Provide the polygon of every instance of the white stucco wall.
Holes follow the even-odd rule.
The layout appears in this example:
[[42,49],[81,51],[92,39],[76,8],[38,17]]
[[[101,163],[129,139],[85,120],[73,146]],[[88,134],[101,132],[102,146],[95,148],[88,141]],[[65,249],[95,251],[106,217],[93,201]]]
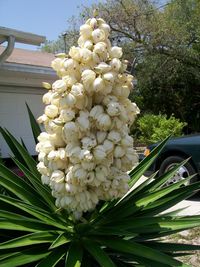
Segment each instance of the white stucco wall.
[[[31,154],[34,155],[36,154],[35,149],[35,145],[30,125],[27,111],[25,103],[27,103],[36,118],[42,115],[44,107],[42,103],[42,95],[46,92],[43,90],[38,88],[7,86],[0,85],[0,126],[6,128],[19,140],[22,138],[26,146]],[[8,147],[2,137],[0,135],[0,150],[1,156],[5,158],[8,157],[11,152],[9,151]]]

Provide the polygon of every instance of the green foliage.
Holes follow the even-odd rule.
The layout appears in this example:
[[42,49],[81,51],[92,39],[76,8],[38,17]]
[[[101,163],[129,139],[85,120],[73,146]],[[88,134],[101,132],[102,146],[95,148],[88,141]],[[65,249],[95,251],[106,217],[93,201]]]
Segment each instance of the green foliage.
[[[174,257],[179,256],[194,250],[200,250],[200,246],[180,244],[172,244],[159,241],[159,237],[166,236],[187,229],[200,226],[200,216],[192,216],[184,217],[176,216],[176,212],[165,214],[160,213],[191,195],[200,188],[200,182],[182,187],[185,181],[181,181],[175,184],[163,187],[167,180],[171,178],[180,166],[176,166],[167,173],[155,180],[151,177],[144,183],[136,186],[136,182],[149,167],[163,148],[168,139],[166,139],[155,148],[150,155],[146,158],[134,169],[130,173],[130,190],[121,199],[99,203],[96,210],[88,213],[79,221],[75,221],[66,211],[56,208],[49,187],[41,184],[39,175],[36,168],[36,164],[26,150],[8,131],[1,129],[2,133],[15,156],[14,161],[24,173],[27,180],[22,179],[13,173],[3,165],[0,165],[0,185],[12,193],[12,197],[0,194],[0,267],[28,266],[49,267],[58,265],[67,267],[94,266],[110,267],[119,266],[182,266],[186,266]],[[32,129],[37,129],[35,122],[31,116]]]
[[178,136],[182,135],[182,132],[183,128],[188,124],[183,122],[182,122],[178,119],[176,119],[172,114],[168,119],[166,115],[160,115],[146,114],[142,116],[137,120],[137,124],[139,132],[139,141],[145,144],[149,144],[158,142],[164,139],[168,136],[170,135],[174,136]]

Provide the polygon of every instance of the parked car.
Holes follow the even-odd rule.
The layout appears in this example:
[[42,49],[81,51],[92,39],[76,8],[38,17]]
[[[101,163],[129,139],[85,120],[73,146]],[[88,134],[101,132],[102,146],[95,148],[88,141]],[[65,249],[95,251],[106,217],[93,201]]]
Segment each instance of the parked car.
[[[159,171],[159,175],[161,175],[168,171],[178,163],[182,162],[185,159],[190,158],[188,162],[184,166],[180,167],[176,174],[168,183],[169,184],[174,183],[194,174],[197,174],[190,181],[191,184],[199,179],[200,171],[200,134],[196,135],[192,135],[184,136],[176,138],[171,138],[167,143],[163,150],[149,170],[151,172]],[[159,144],[157,143],[148,146],[145,151],[143,156],[146,156]]]

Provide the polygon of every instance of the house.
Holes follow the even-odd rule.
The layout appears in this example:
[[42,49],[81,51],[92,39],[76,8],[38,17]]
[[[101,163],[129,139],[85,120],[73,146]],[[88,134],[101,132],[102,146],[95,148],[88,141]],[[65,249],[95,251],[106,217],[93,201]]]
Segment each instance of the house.
[[[7,47],[1,45],[0,48],[0,126],[6,128],[18,139],[22,138],[31,155],[35,155],[35,146],[32,134],[26,107],[26,103],[28,104],[36,118],[42,115],[44,107],[42,103],[42,95],[46,92],[42,87],[42,81],[51,83],[56,80],[56,75],[50,66],[51,62],[54,58],[53,54],[37,51],[32,51],[23,49],[15,48],[13,42],[19,42],[39,45],[45,41],[45,37],[41,36],[0,27],[0,43],[6,40],[8,44]],[[0,135],[0,153],[3,158],[9,158],[10,151],[2,137]]]

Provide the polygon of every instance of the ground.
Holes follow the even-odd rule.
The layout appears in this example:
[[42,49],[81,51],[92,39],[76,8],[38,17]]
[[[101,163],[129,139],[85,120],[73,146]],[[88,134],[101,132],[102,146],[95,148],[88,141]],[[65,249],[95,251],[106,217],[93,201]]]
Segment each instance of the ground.
[[[186,230],[181,232],[177,234],[171,235],[170,237],[166,237],[169,242],[174,242],[188,244],[200,245],[200,228],[198,227],[199,228],[194,228],[190,230]],[[200,265],[200,251],[196,251],[189,255],[182,257],[181,257],[178,259],[186,264],[190,264],[193,267],[199,267]]]

